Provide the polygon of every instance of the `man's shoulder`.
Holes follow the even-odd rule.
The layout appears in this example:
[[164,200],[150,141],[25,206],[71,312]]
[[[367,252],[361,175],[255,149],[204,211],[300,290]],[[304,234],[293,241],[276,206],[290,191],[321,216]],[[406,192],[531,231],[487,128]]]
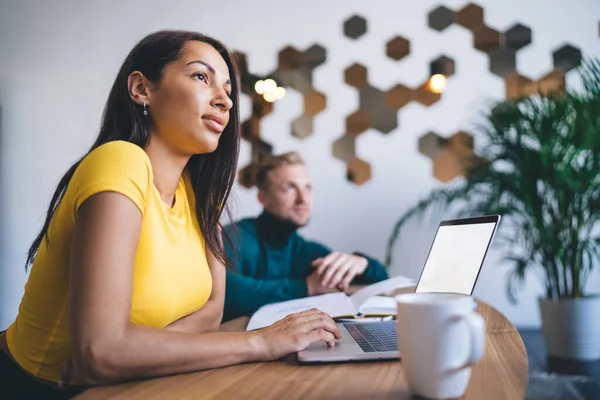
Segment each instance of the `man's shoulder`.
[[253,217],[246,217],[248,218],[243,218],[228,224],[222,228],[230,235],[237,235],[241,234],[245,236],[256,236],[257,232],[257,218]]

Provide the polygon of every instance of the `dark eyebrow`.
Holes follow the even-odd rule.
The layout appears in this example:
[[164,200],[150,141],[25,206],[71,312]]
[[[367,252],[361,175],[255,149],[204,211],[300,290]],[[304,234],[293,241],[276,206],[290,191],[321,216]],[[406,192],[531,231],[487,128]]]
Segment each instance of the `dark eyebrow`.
[[[187,66],[194,63],[198,63],[203,65],[214,75],[216,75],[216,72],[214,68],[209,64],[201,60],[195,60],[186,64],[186,66]],[[227,80],[225,84],[231,85],[231,80]]]

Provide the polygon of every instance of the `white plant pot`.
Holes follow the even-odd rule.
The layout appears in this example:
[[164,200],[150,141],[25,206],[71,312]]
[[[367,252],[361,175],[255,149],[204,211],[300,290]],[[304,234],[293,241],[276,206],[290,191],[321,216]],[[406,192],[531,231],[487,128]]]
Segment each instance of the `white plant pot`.
[[584,361],[600,360],[600,295],[587,297],[574,299],[560,299],[555,301],[539,298],[539,304],[541,313],[542,325],[547,352],[549,356],[573,359]]

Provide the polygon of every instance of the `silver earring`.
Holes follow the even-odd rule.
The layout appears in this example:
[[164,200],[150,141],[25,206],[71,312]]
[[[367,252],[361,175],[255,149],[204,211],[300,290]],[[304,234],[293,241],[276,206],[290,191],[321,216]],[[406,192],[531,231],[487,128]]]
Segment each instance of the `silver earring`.
[[146,115],[148,114],[146,107],[146,104],[144,99],[143,101],[143,105],[144,109],[143,114]]

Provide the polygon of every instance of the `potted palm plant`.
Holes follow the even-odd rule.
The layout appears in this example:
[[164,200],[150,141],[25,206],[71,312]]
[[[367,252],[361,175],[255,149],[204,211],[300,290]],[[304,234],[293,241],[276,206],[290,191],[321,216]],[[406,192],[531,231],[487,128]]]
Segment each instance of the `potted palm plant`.
[[438,210],[453,209],[456,216],[502,214],[503,220],[495,244],[503,246],[504,258],[514,265],[507,280],[507,292],[511,302],[516,303],[516,294],[528,271],[537,272],[545,290],[539,301],[544,336],[549,355],[582,360],[600,359],[600,295],[586,292],[586,283],[590,273],[600,264],[600,61],[585,60],[577,71],[582,83],[578,90],[566,89],[559,93],[549,93],[498,103],[477,126],[475,134],[485,142],[476,156],[465,157],[462,161],[465,172],[464,178],[433,190],[403,214],[396,223],[388,242],[386,261],[388,268],[392,262],[393,248],[406,222],[425,213],[433,207]]

